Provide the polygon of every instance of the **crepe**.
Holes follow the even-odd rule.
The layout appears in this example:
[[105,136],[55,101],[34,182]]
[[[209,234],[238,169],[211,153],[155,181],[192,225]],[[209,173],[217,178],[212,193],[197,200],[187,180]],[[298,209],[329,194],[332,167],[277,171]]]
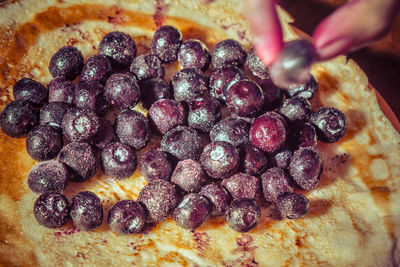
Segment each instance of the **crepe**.
[[[312,103],[314,109],[320,106],[332,106],[344,111],[348,122],[348,132],[342,140],[334,144],[318,143],[324,162],[322,179],[318,188],[303,193],[310,199],[310,211],[304,218],[296,220],[274,220],[272,207],[266,202],[262,202],[262,217],[258,226],[246,234],[235,232],[225,223],[223,217],[210,218],[199,228],[193,231],[181,229],[170,218],[156,225],[147,225],[142,234],[120,235],[113,234],[104,221],[100,228],[89,232],[79,231],[70,223],[59,229],[48,229],[39,225],[34,218],[32,208],[37,196],[28,189],[26,179],[28,172],[37,163],[30,158],[25,149],[25,138],[11,138],[0,132],[0,263],[5,266],[196,266],[400,266],[400,250],[398,246],[400,221],[400,192],[400,136],[380,110],[374,90],[368,83],[367,77],[355,62],[340,56],[332,60],[314,65],[312,72],[319,84],[319,90]],[[249,48],[252,38],[242,12],[242,1],[216,1],[209,3],[197,0],[157,1],[124,0],[94,1],[77,0],[69,1],[42,1],[26,0],[0,5],[0,108],[12,100],[12,86],[19,78],[30,77],[45,84],[52,80],[47,68],[50,58],[59,48],[67,44],[77,46],[86,58],[97,53],[97,44],[106,33],[116,30],[127,32],[135,39],[139,54],[149,51],[152,34],[162,24],[173,24],[182,31],[184,39],[197,38],[205,42],[210,50],[218,42],[226,38],[235,38]],[[111,206],[120,199],[136,199],[141,189],[146,183],[138,170],[129,178],[121,181],[107,177],[99,170],[94,178],[84,183],[70,183],[64,193],[70,201],[75,193],[86,189],[96,193],[102,200],[105,218]],[[293,20],[282,9],[278,8],[286,40],[297,38],[296,32],[288,25]],[[146,148],[138,151],[138,156],[158,144],[160,139],[153,136]],[[180,67],[175,62],[167,67],[166,80]]]

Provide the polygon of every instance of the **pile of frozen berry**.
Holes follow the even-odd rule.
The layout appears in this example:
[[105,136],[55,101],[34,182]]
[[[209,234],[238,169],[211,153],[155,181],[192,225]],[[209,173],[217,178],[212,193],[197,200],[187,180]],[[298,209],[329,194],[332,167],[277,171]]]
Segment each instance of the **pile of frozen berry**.
[[[130,177],[138,167],[148,183],[141,191],[136,201],[129,199],[116,202],[108,213],[107,223],[113,232],[121,234],[140,232],[145,224],[161,222],[172,214],[177,225],[189,229],[196,229],[210,216],[224,215],[229,226],[239,232],[249,231],[258,224],[261,214],[258,203],[265,200],[274,205],[282,218],[296,219],[306,215],[310,203],[300,190],[311,190],[319,184],[322,168],[322,157],[316,148],[317,139],[323,142],[336,142],[344,136],[347,123],[342,112],[332,107],[323,107],[313,111],[309,101],[317,93],[318,84],[313,78],[303,85],[283,90],[275,86],[269,79],[269,72],[252,49],[246,52],[238,41],[227,39],[217,44],[210,53],[202,41],[193,39],[183,41],[179,30],[171,26],[162,26],[156,31],[152,40],[151,53],[138,56],[134,40],[127,33],[111,32],[101,40],[97,54],[85,61],[79,49],[70,46],[62,47],[50,59],[49,70],[54,78],[46,88],[38,82],[28,78],[21,79],[14,85],[13,92],[15,100],[5,106],[0,116],[2,131],[13,138],[27,135],[26,146],[29,155],[40,163],[33,167],[27,178],[28,187],[39,196],[34,205],[34,216],[41,225],[51,228],[61,227],[71,218],[76,228],[84,230],[96,229],[103,221],[103,210],[100,198],[93,193],[86,191],[77,193],[70,202],[61,194],[70,182],[84,182],[93,177],[99,166],[105,174],[121,180]],[[139,163],[135,151],[145,147],[151,135],[161,136],[160,146],[144,153]],[[173,75],[169,83],[164,80],[164,65],[177,60],[183,68]],[[140,102],[148,111],[148,117],[132,109]],[[225,104],[231,115],[221,117],[221,109]],[[113,122],[107,119],[111,111],[118,114]],[[211,63],[214,69],[207,71]]]

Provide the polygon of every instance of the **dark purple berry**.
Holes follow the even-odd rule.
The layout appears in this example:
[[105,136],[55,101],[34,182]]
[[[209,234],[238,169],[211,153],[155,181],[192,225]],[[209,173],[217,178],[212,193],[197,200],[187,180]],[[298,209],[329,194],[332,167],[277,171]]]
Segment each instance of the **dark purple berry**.
[[68,104],[72,104],[75,88],[74,84],[70,81],[62,77],[56,77],[49,82],[48,87],[48,101],[51,102],[64,102]]
[[311,99],[316,93],[318,89],[318,84],[314,77],[311,77],[307,82],[298,86],[291,87],[286,90],[285,89],[285,93],[289,96],[287,97],[301,97],[307,99]]
[[152,128],[155,133],[163,135],[167,133],[171,129],[186,122],[187,114],[186,110],[182,104],[174,100],[168,99],[163,99],[157,101],[153,104],[149,110],[148,115],[149,113],[150,124]]
[[289,169],[290,174],[294,180],[302,189],[306,190],[310,190],[315,188],[318,184],[320,180],[320,176],[322,171],[322,157],[320,153],[316,149],[312,147],[306,148],[300,148],[294,152],[290,162]]
[[274,167],[269,169],[264,173],[262,174],[261,179],[262,184],[263,194],[266,200],[272,202],[276,202],[278,197],[283,194],[287,192],[293,192],[293,185],[292,181],[284,170],[280,168]]
[[152,222],[157,223],[162,221],[168,217],[172,212],[176,206],[178,202],[178,197],[175,186],[169,182],[165,180],[161,179],[156,179],[149,182],[141,191],[138,198],[138,202],[142,203],[144,205],[147,215],[146,222]]
[[257,148],[263,151],[271,153],[277,150],[282,147],[285,143],[287,135],[287,128],[286,123],[283,117],[279,114],[275,112],[268,112],[263,115],[257,118],[251,126],[249,135],[251,144]]
[[77,107],[91,110],[95,112],[100,116],[104,115],[108,106],[108,103],[104,96],[103,86],[96,81],[87,82],[85,81],[81,82],[76,85],[76,89],[74,95],[73,104]]
[[206,181],[207,177],[199,162],[190,159],[179,161],[171,177],[171,182],[177,185],[186,192],[197,192]]
[[157,149],[151,149],[143,154],[139,164],[139,168],[142,175],[149,181],[156,179],[160,179],[169,180],[172,172],[172,166],[170,162],[167,157],[167,154]]
[[62,127],[63,133],[67,139],[73,142],[89,141],[98,133],[99,129],[100,121],[98,116],[91,110],[87,109],[83,109],[74,107],[67,112],[65,114],[62,121]]
[[150,108],[153,103],[159,100],[164,99],[169,99],[172,97],[170,88],[167,82],[165,81],[161,78],[157,77],[158,78],[154,78],[147,80],[143,81],[140,83],[141,93],[141,99],[144,107],[148,109]]
[[58,157],[59,161],[63,163],[67,166],[70,176],[71,181],[78,182],[83,182],[93,177],[96,172],[98,167],[97,158],[94,151],[88,143],[81,142],[79,143],[70,143],[64,147],[60,152]]
[[151,45],[151,49],[152,53],[159,57],[163,62],[170,63],[177,60],[177,55],[180,47],[182,43],[182,35],[180,31],[176,28],[172,26],[168,25],[164,25],[157,29],[153,37]]
[[243,65],[246,59],[246,52],[243,47],[238,41],[231,39],[226,39],[216,44],[212,51],[211,56],[212,64],[214,68],[218,68],[227,65],[233,65],[239,67]]
[[230,112],[235,114],[239,116],[250,117],[256,115],[259,110],[261,109],[264,103],[264,96],[261,87],[256,84],[256,83],[249,80],[240,80],[231,85],[225,94],[226,99],[226,103]]
[[210,204],[207,199],[203,196],[195,193],[190,194],[186,195],[175,209],[173,214],[173,218],[176,223],[179,227],[192,230],[197,228],[203,224],[207,218],[209,214],[210,208]]
[[98,50],[98,54],[107,56],[114,68],[122,68],[127,66],[132,63],[133,60],[136,56],[137,51],[135,43],[131,36],[127,34],[122,32],[115,31],[109,33],[104,36],[99,45]]
[[212,210],[210,214],[212,216],[219,216],[225,214],[225,212],[229,205],[230,199],[229,195],[225,188],[219,185],[215,184],[209,184],[207,185],[202,187],[199,193],[201,195],[205,196],[209,201],[211,205]]
[[34,107],[30,102],[23,100],[17,100],[9,103],[4,107],[1,113],[0,118],[0,124],[2,129],[4,133],[11,137],[20,137],[26,134],[34,127],[38,124],[38,117]]
[[264,97],[264,101],[263,110],[268,111],[272,111],[276,109],[276,108],[280,106],[283,100],[283,94],[281,89],[276,86],[268,79],[263,79],[265,80],[258,80],[257,83],[262,89]]
[[204,149],[201,155],[200,160],[202,166],[208,175],[214,178],[218,179],[222,179],[230,176],[237,172],[240,162],[239,153],[238,149],[231,144],[227,142],[223,141],[216,141],[208,144]]
[[220,120],[221,117],[220,104],[216,99],[208,97],[198,97],[189,102],[188,125],[193,128],[199,130],[203,132],[209,132],[213,127],[216,122]]
[[286,169],[289,165],[293,152],[288,146],[285,146],[283,147],[277,151],[271,154],[269,158],[269,162],[271,167],[278,167],[284,169]]
[[317,138],[316,131],[314,127],[308,123],[300,122],[296,123],[295,123],[290,126],[290,131],[289,140],[294,150],[295,150],[301,147],[316,147],[317,143]]
[[182,69],[176,72],[172,77],[170,82],[174,93],[174,99],[179,102],[184,101],[189,103],[192,99],[196,97],[201,96],[207,91],[208,91],[207,80],[206,76],[198,69],[190,68]]
[[163,78],[165,74],[165,70],[163,64],[159,58],[156,55],[152,54],[144,54],[135,58],[132,63],[130,67],[130,72],[131,72],[136,76],[139,81],[158,77]]
[[137,111],[133,110],[126,110],[117,115],[115,122],[115,130],[116,134],[120,140],[121,143],[129,145],[138,150],[139,149],[145,146],[148,141],[150,137],[150,132],[147,118],[141,113]]
[[203,145],[201,136],[199,135],[197,131],[189,127],[183,126],[177,126],[166,133],[163,137],[161,141],[161,150],[171,155],[179,160],[190,159],[197,160],[200,156],[202,149]]
[[35,105],[39,105],[38,106],[42,105],[46,102],[47,98],[47,91],[45,87],[40,83],[31,79],[27,78],[23,78],[18,81],[15,84],[13,88],[13,95],[15,100],[25,100],[30,102]]
[[210,135],[211,141],[225,141],[230,143],[235,146],[238,146],[244,144],[249,144],[249,138],[250,124],[240,119],[230,117],[222,120],[215,124],[211,131],[210,130]]
[[28,175],[27,182],[29,188],[35,193],[39,194],[52,192],[56,192],[60,193],[66,188],[69,178],[69,173],[66,166],[60,162],[56,161],[46,161],[38,164],[33,167],[30,171]]
[[146,216],[145,212],[143,208],[139,203],[132,200],[121,200],[113,205],[108,214],[107,223],[113,232],[117,234],[132,234],[139,233],[145,225]]
[[64,115],[66,114],[69,109],[69,105],[67,103],[61,102],[49,102],[51,103],[47,103],[40,108],[40,124],[42,125],[49,124],[49,125],[57,128],[61,128]]
[[221,184],[229,192],[233,199],[239,199],[243,198],[250,199],[255,199],[256,195],[259,190],[259,178],[243,173],[237,173],[230,177],[223,180]]
[[345,134],[347,129],[346,118],[344,114],[339,110],[335,108],[331,107],[321,107],[312,113],[310,121],[317,131],[318,139],[324,142],[331,143],[336,142],[342,138]]
[[68,46],[64,46],[55,53],[50,60],[49,67],[49,71],[52,75],[54,77],[60,76],[65,78],[67,80],[74,80],[81,72],[84,63],[84,59],[82,54],[76,47]]
[[278,112],[285,117],[288,121],[292,122],[299,121],[307,121],[311,118],[310,117],[312,110],[311,111],[311,106],[307,99],[299,97],[295,97],[291,98],[287,98],[279,108]]
[[110,76],[105,85],[104,90],[104,95],[112,107],[121,109],[121,110],[130,108],[136,106],[140,99],[141,95],[139,86],[135,80],[135,79],[128,75],[124,74],[117,73]]
[[80,76],[80,80],[82,81],[86,81],[97,82],[103,84],[107,81],[112,72],[112,68],[110,60],[104,55],[94,55],[90,57],[89,57],[84,65]]
[[254,49],[254,47],[253,47],[249,49],[245,63],[246,67],[250,70],[253,75],[261,79],[269,79],[269,71],[268,67],[264,64],[256,53]]
[[93,138],[91,143],[96,149],[101,150],[109,143],[117,141],[117,138],[115,134],[114,129],[110,122],[106,119],[101,117],[100,122],[100,129],[96,135]]
[[257,204],[254,200],[248,199],[235,199],[230,205],[226,212],[226,220],[229,226],[233,229],[238,232],[247,232],[256,227],[259,222],[261,215],[261,211]]
[[136,169],[137,165],[137,157],[135,151],[129,146],[123,144],[119,142],[114,142],[109,144],[102,150],[101,155],[103,171],[107,175],[114,177],[118,179],[122,179],[130,177]]
[[48,228],[58,228],[66,224],[70,217],[69,213],[70,211],[70,206],[67,199],[62,194],[53,192],[51,193],[45,193],[39,196],[37,200],[35,201],[33,210],[35,218],[39,224]]
[[308,199],[303,195],[299,193],[293,192],[288,192],[278,197],[276,204],[277,207],[280,213],[283,218],[294,219],[298,219],[306,215],[309,209],[310,204],[309,203]]
[[202,41],[195,39],[189,39],[182,44],[178,53],[178,60],[180,64],[183,68],[195,68],[200,69],[204,71],[210,66],[211,56],[206,46]]
[[32,129],[27,136],[26,143],[26,148],[29,155],[34,159],[38,161],[42,161],[52,159],[56,157],[63,146],[63,141],[61,131],[49,125],[40,125]]
[[210,95],[214,98],[225,101],[225,93],[234,82],[247,78],[244,73],[241,69],[231,65],[223,66],[224,67],[214,69],[210,74],[209,79]]
[[241,152],[242,166],[242,171],[250,175],[257,176],[261,175],[267,168],[268,166],[268,160],[264,153],[258,149],[250,145],[244,145]]
[[99,227],[103,220],[103,211],[101,201],[99,197],[95,194],[89,191],[83,191],[78,193],[72,198],[71,205],[70,215],[72,219],[74,226],[79,229],[84,231],[88,231],[93,230]]

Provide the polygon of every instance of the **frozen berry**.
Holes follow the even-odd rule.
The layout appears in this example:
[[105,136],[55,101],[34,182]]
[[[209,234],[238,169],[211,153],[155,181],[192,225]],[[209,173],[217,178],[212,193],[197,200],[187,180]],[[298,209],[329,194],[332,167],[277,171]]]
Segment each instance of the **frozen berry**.
[[84,63],[84,59],[82,53],[75,47],[69,46],[65,46],[61,48],[51,57],[49,65],[49,71],[52,75],[54,77],[60,76],[65,78],[67,80],[74,80],[81,72]]
[[80,80],[83,81],[90,81],[97,82],[103,84],[105,83],[111,74],[112,70],[111,62],[109,60],[105,55],[94,55],[90,57],[89,57],[84,65],[80,76]]
[[128,75],[124,74],[117,73],[110,76],[105,85],[104,90],[104,95],[112,107],[121,109],[121,110],[130,108],[135,106],[139,102],[141,95],[139,86],[135,80],[135,79]]
[[101,150],[109,143],[117,141],[113,126],[111,124],[107,119],[101,117],[100,122],[100,129],[97,134],[93,137],[92,142],[91,142],[96,149]]
[[133,60],[136,56],[137,51],[135,43],[131,36],[127,34],[122,32],[115,31],[109,33],[104,36],[99,45],[98,50],[98,54],[107,56],[114,68],[122,68],[127,66],[132,63]]
[[246,67],[250,70],[253,75],[261,79],[269,79],[269,72],[268,68],[261,60],[256,53],[253,47],[249,49],[245,63]]
[[261,179],[264,198],[268,201],[272,202],[276,202],[278,197],[284,193],[293,191],[293,185],[292,181],[287,174],[282,168],[274,167],[269,169],[264,173],[262,174]]
[[220,103],[216,99],[208,97],[198,97],[189,102],[188,125],[193,128],[199,130],[203,132],[209,132],[217,121],[219,121],[221,117],[220,107]]
[[56,157],[63,146],[63,141],[61,131],[49,125],[40,125],[32,129],[27,136],[26,143],[26,148],[29,155],[34,159],[38,161],[42,161],[52,159]]
[[321,107],[311,114],[311,122],[317,131],[318,139],[324,142],[331,143],[336,142],[342,138],[345,135],[347,128],[345,115],[339,110],[335,108],[331,107]]
[[177,185],[186,192],[195,192],[199,191],[200,187],[205,182],[207,178],[206,174],[198,162],[190,159],[179,161],[171,177],[171,182]]
[[296,96],[297,97],[301,97],[307,99],[311,99],[316,93],[318,89],[318,84],[314,77],[311,77],[307,82],[298,86],[291,87],[284,91],[288,95],[288,97],[292,97]]
[[172,97],[170,88],[167,82],[162,79],[163,78],[158,77],[154,78],[143,81],[140,83],[141,93],[141,99],[144,107],[148,109],[150,108],[153,103],[159,100],[164,99],[169,99]]
[[280,106],[283,100],[283,94],[281,89],[276,86],[268,79],[264,79],[262,80],[258,80],[257,83],[262,89],[264,97],[264,101],[263,110],[268,111],[272,111],[276,109],[276,108]]
[[320,180],[320,176],[322,171],[322,156],[315,148],[309,147],[307,148],[300,148],[294,152],[290,162],[289,169],[290,174],[298,185],[303,189],[310,190],[316,187]]
[[154,133],[159,134],[165,134],[171,129],[186,122],[187,113],[182,104],[174,100],[170,99],[163,99],[157,101],[153,104],[149,110],[148,115],[149,113],[150,124]]
[[13,95],[15,100],[25,100],[30,102],[35,105],[42,105],[46,102],[47,98],[47,91],[45,87],[40,83],[31,79],[27,78],[23,78],[18,81],[17,81],[13,87]]
[[230,143],[235,146],[239,146],[240,145],[249,143],[249,136],[250,124],[242,120],[230,117],[222,120],[215,124],[211,131],[210,130],[210,135],[211,141],[225,141]]
[[238,149],[231,144],[227,142],[223,141],[216,141],[208,144],[204,149],[201,155],[200,160],[201,164],[208,175],[214,178],[218,179],[222,179],[230,176],[237,172],[240,162],[239,153]]
[[133,110],[126,110],[117,115],[115,122],[115,131],[122,144],[123,143],[131,146],[135,149],[139,149],[145,146],[148,141],[150,137],[150,133],[147,119],[144,115],[137,111]]
[[11,137],[20,137],[26,134],[34,127],[38,124],[38,117],[34,107],[30,102],[23,100],[17,100],[9,103],[4,107],[1,113],[0,118],[0,124],[2,129],[4,133]]
[[156,179],[149,182],[141,191],[137,200],[144,205],[147,216],[146,222],[152,222],[157,223],[162,221],[168,217],[174,209],[178,202],[178,198],[175,186],[169,182],[165,180],[161,179]]
[[196,97],[201,96],[208,90],[207,81],[206,77],[200,70],[191,68],[183,69],[176,72],[172,77],[170,82],[174,93],[174,99],[179,102],[182,101],[188,102],[192,99]]
[[152,53],[159,57],[164,62],[170,63],[176,60],[179,49],[182,43],[182,35],[180,31],[176,28],[172,26],[168,25],[164,25],[157,29],[153,37],[151,45],[151,49]]
[[56,77],[49,82],[48,87],[48,101],[51,102],[64,102],[68,104],[72,104],[75,88],[74,84],[70,81],[62,77]]
[[259,222],[261,215],[261,211],[257,204],[254,200],[248,199],[235,199],[230,205],[226,212],[226,220],[229,226],[233,229],[238,232],[247,232],[256,227]]
[[88,109],[83,109],[74,107],[67,112],[65,114],[62,121],[62,127],[63,133],[67,139],[73,142],[89,141],[96,135],[99,130],[100,121],[98,116],[92,111]]
[[210,74],[209,79],[210,95],[214,98],[225,101],[225,93],[231,85],[237,81],[247,78],[244,73],[241,69],[231,65],[222,67],[214,69]]
[[301,147],[311,147],[309,146],[315,147],[317,144],[317,138],[316,131],[314,127],[308,123],[300,122],[296,123],[295,123],[290,126],[290,131],[289,140],[294,150],[295,150]]
[[239,116],[250,117],[256,115],[259,110],[260,110],[264,103],[264,96],[261,87],[256,84],[256,83],[249,80],[240,80],[231,85],[225,94],[226,99],[226,103],[230,112],[235,114]]
[[103,94],[104,90],[102,85],[95,81],[88,82],[84,81],[85,82],[80,82],[76,85],[76,89],[74,93],[73,104],[77,107],[82,108],[89,109],[95,112],[100,116],[104,115],[108,106],[108,103]]
[[53,192],[62,192],[67,186],[69,175],[68,171],[66,166],[60,162],[56,161],[46,161],[38,164],[33,167],[30,171],[28,175],[27,182],[29,188],[35,193],[39,194]]
[[212,51],[211,56],[212,60],[212,64],[214,68],[222,67],[226,65],[232,65],[240,67],[244,64],[246,57],[246,53],[242,45],[238,41],[231,39],[226,39],[216,44]]
[[89,191],[83,191],[78,193],[72,198],[71,205],[70,215],[72,219],[73,223],[75,227],[81,230],[88,231],[93,230],[99,227],[103,220],[103,211],[101,201],[99,197],[95,194]]
[[195,68],[200,69],[204,71],[208,68],[210,64],[211,58],[210,54],[206,46],[202,41],[195,39],[189,39],[182,44],[178,53],[178,60],[180,64],[183,68]]
[[311,111],[311,106],[307,99],[299,97],[295,97],[291,98],[287,98],[280,107],[278,111],[280,114],[284,116],[287,120],[291,122],[300,121],[307,121],[311,118],[310,117],[312,110]]
[[143,154],[139,164],[139,168],[141,173],[146,179],[148,181],[155,179],[160,179],[169,180],[172,172],[172,165],[168,159],[167,154],[157,149],[151,149]]
[[302,217],[306,215],[309,209],[309,200],[303,195],[299,193],[293,192],[288,192],[278,197],[276,204],[277,207],[280,213],[283,218],[293,219],[297,219]]
[[230,199],[229,195],[225,188],[219,185],[215,184],[209,184],[207,185],[202,187],[199,193],[201,195],[205,196],[209,201],[211,205],[211,211],[210,215],[213,216],[219,216],[225,214],[225,212],[229,205]]
[[268,112],[263,115],[257,118],[251,126],[249,135],[251,144],[256,147],[263,151],[271,153],[277,150],[282,147],[285,143],[287,135],[287,128],[286,123],[283,117],[279,114],[275,112]]
[[102,164],[103,170],[106,175],[112,176],[118,179],[122,179],[130,177],[136,169],[137,165],[137,157],[135,151],[129,146],[123,144],[119,142],[114,142],[109,144],[102,150],[101,154]]
[[37,200],[35,201],[33,210],[35,218],[39,224],[48,228],[58,228],[66,224],[71,216],[69,214],[70,210],[70,206],[68,200],[61,193],[45,193],[39,196]]
[[157,77],[164,78],[165,72],[165,70],[163,64],[159,58],[156,55],[152,54],[144,54],[135,58],[132,63],[130,67],[130,72],[131,72],[136,76],[139,81]]
[[187,229],[195,229],[202,225],[208,217],[210,209],[210,204],[207,199],[203,196],[195,193],[190,194],[186,195],[175,209],[173,213],[173,218],[178,226]]
[[229,192],[233,199],[239,199],[243,198],[250,199],[255,199],[256,195],[259,190],[259,178],[243,173],[237,173],[230,177],[223,180],[221,184]]
[[60,152],[58,157],[59,161],[63,163],[67,166],[70,176],[71,181],[78,182],[83,182],[93,177],[96,172],[98,167],[97,158],[93,150],[89,144],[83,142],[79,143],[70,143],[64,147]]
[[130,234],[139,233],[145,225],[146,214],[143,208],[139,203],[132,200],[121,200],[113,205],[108,214],[107,223],[113,232],[117,234]]
[[51,102],[44,105],[40,108],[40,123],[41,125],[48,124],[51,126],[58,128],[61,128],[64,115],[66,114],[69,109],[69,105],[67,103],[61,102]]
[[284,169],[286,169],[289,165],[293,152],[288,146],[285,146],[283,147],[277,151],[271,154],[270,153],[269,162],[271,167],[278,167]]
[[201,136],[199,135],[197,131],[189,127],[183,126],[177,126],[166,133],[163,137],[161,141],[161,150],[171,155],[180,160],[188,159],[192,159],[197,160],[200,156],[202,149],[203,145]]
[[264,153],[258,149],[250,145],[244,145],[241,152],[242,166],[242,171],[246,173],[254,176],[258,176],[260,175],[267,169],[268,165],[268,160]]

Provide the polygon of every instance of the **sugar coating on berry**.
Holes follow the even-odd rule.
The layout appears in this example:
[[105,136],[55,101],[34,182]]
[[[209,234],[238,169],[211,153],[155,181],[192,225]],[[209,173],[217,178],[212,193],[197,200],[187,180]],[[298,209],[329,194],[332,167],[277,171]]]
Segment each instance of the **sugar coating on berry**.
[[139,81],[158,77],[163,78],[164,78],[165,73],[165,69],[162,62],[161,61],[156,55],[152,54],[144,54],[135,58],[132,63],[130,67],[130,72],[131,72],[136,76]]
[[235,118],[231,117],[228,117],[216,123],[210,132],[211,141],[225,141],[230,143],[235,146],[238,146],[244,144],[249,144],[249,138],[250,124],[240,119]]
[[272,202],[276,202],[278,197],[283,194],[287,192],[293,192],[293,183],[291,179],[286,172],[282,168],[274,167],[269,169],[264,173],[262,174],[261,179],[262,186],[264,198],[268,201]]
[[171,178],[171,182],[177,185],[186,192],[195,192],[199,191],[201,187],[206,181],[207,177],[199,162],[189,159],[185,160],[179,161],[172,174]]
[[259,222],[261,215],[261,211],[257,204],[254,200],[248,199],[237,199],[233,200],[226,212],[226,221],[230,227],[234,230],[238,232],[247,232],[256,227]]
[[69,105],[67,103],[61,102],[52,102],[44,104],[40,109],[39,114],[40,120],[39,118],[39,123],[42,125],[48,124],[49,125],[57,128],[61,128],[63,118],[69,109]]
[[84,65],[80,76],[80,80],[83,81],[95,81],[99,83],[104,84],[112,73],[112,67],[111,63],[108,58],[104,55],[94,55],[90,57],[89,57]]
[[99,131],[100,121],[98,116],[92,110],[73,107],[66,112],[63,118],[62,123],[62,131],[66,138],[72,142],[90,141],[97,133]]
[[96,149],[101,150],[109,143],[117,141],[117,138],[113,127],[110,122],[106,119],[101,117],[100,122],[100,129],[96,135],[93,138],[91,143]]
[[240,80],[245,79],[246,76],[242,70],[236,67],[231,65],[227,65],[220,68],[217,68],[212,71],[209,77],[209,86],[210,90],[209,92],[212,97],[220,100],[225,101],[225,93],[233,83]]
[[146,214],[144,209],[141,204],[132,200],[121,200],[114,204],[110,210],[108,214],[107,223],[112,231],[117,234],[133,234],[138,233],[144,228],[146,218]]
[[241,80],[232,84],[229,88],[225,93],[225,100],[229,110],[232,113],[234,113],[239,116],[250,117],[256,115],[257,113],[262,107],[264,103],[264,96],[261,87],[254,82],[249,80]]
[[28,174],[27,183],[30,190],[37,194],[40,194],[52,192],[56,192],[61,193],[67,186],[69,178],[69,173],[67,167],[63,163],[56,161],[45,161],[38,164],[33,167]]
[[278,197],[276,204],[277,207],[280,213],[283,218],[294,219],[298,219],[305,216],[306,215],[308,211],[310,206],[309,201],[305,196],[299,193],[295,192],[288,192]]
[[143,154],[139,164],[139,168],[141,173],[146,179],[148,181],[155,179],[160,179],[169,180],[172,172],[172,167],[171,163],[168,159],[167,154],[157,149],[151,149]]
[[104,55],[108,57],[112,64],[114,68],[120,68],[125,67],[132,63],[133,60],[136,56],[137,51],[135,43],[131,36],[127,34],[122,32],[115,31],[109,33],[104,36],[100,43],[98,48],[98,52],[100,55]]
[[178,60],[180,64],[183,68],[195,68],[200,69],[204,71],[209,67],[211,60],[211,56],[206,45],[202,41],[195,39],[188,39],[190,40],[184,41],[179,50],[178,55]]
[[209,132],[213,127],[216,122],[220,120],[221,117],[220,104],[216,99],[208,97],[198,97],[193,99],[193,100],[189,102],[188,125],[193,128],[199,130],[203,132]]
[[159,77],[158,77],[146,80],[140,82],[141,94],[141,100],[145,108],[149,109],[153,103],[159,100],[164,99],[168,99],[172,98],[171,91],[171,90],[167,82],[163,79]]
[[104,95],[109,103],[112,107],[121,109],[122,110],[130,108],[136,106],[140,99],[141,95],[139,86],[134,78],[126,74],[116,73],[112,75],[107,81],[104,88]]
[[239,199],[243,198],[250,199],[255,199],[256,195],[259,190],[259,180],[257,177],[244,173],[237,173],[228,178],[224,179],[221,184],[229,192],[233,199]]
[[344,114],[339,110],[335,108],[331,107],[321,107],[312,114],[310,121],[317,131],[318,139],[324,142],[331,143],[339,141],[346,134],[347,128],[346,118]]
[[231,199],[228,192],[227,192],[225,188],[219,185],[215,184],[210,184],[203,186],[200,191],[199,194],[205,196],[209,201],[211,205],[211,211],[210,215],[213,216],[219,216],[224,214],[228,207]]
[[147,118],[141,113],[137,111],[133,110],[126,110],[117,115],[115,122],[115,130],[116,134],[122,143],[132,146],[135,149],[140,149],[146,145],[150,137],[150,132]]
[[66,224],[70,217],[70,205],[67,199],[63,195],[59,193],[52,192],[50,193],[45,193],[39,196],[37,200],[35,201],[33,209],[34,216],[39,224],[48,228],[58,228]]
[[42,105],[46,102],[47,98],[47,91],[45,87],[40,83],[36,81],[29,78],[22,78],[14,84],[13,89],[13,95],[15,100],[25,100],[30,102],[35,105]]
[[108,103],[104,95],[104,90],[102,85],[96,81],[80,81],[76,86],[74,94],[73,105],[77,107],[82,108],[93,110],[97,114],[100,116],[104,115],[108,107]]
[[208,217],[210,209],[210,204],[207,199],[203,195],[192,193],[185,196],[175,209],[173,213],[173,218],[177,225],[182,228],[189,229],[195,229],[202,225]]
[[75,89],[75,85],[70,81],[65,79],[64,77],[56,77],[49,82],[48,87],[48,101],[51,102],[64,102],[68,104],[72,104]]
[[151,49],[152,53],[159,57],[163,62],[170,63],[176,60],[179,49],[182,43],[182,35],[180,31],[176,28],[172,26],[168,25],[164,25],[157,29],[153,37],[151,45]]
[[203,72],[201,70],[192,68],[185,68],[187,69],[182,69],[176,72],[172,77],[170,82],[174,93],[174,99],[179,102],[183,101],[188,103],[192,99],[196,97],[201,96],[208,90],[207,79]]
[[197,160],[200,156],[202,150],[203,144],[202,139],[198,132],[190,127],[182,126],[177,126],[166,133],[163,137],[161,141],[161,150],[167,153],[180,160],[189,159]]
[[304,98],[310,100],[317,93],[318,89],[318,84],[314,77],[310,76],[312,77],[306,82],[300,85],[291,87],[286,90],[285,91],[288,97],[293,97],[295,96]]
[[3,109],[0,116],[0,125],[4,133],[11,137],[20,137],[26,134],[34,127],[38,124],[38,117],[34,106],[30,102],[23,100],[16,100],[7,104]]
[[284,169],[285,169],[288,167],[293,154],[293,151],[287,146],[283,146],[282,148],[275,152],[271,154],[270,153],[269,162],[271,167],[278,167]]
[[256,53],[254,49],[254,47],[253,47],[249,49],[245,63],[246,67],[250,70],[253,75],[261,79],[269,79],[269,70],[267,66],[263,63]]
[[222,67],[226,65],[233,65],[239,67],[243,65],[246,59],[246,52],[243,47],[238,41],[231,39],[226,39],[216,44],[211,53],[212,64],[214,68]]
[[70,215],[72,220],[75,227],[81,230],[86,231],[94,230],[100,226],[103,220],[103,211],[101,201],[97,195],[92,192],[88,191],[83,191],[78,193],[72,198],[71,205]]
[[167,133],[171,129],[179,125],[183,125],[186,121],[187,117],[187,112],[182,104],[174,100],[170,99],[163,99],[155,102],[151,107],[148,112],[150,121],[150,125],[154,133],[163,135]]
[[266,156],[262,151],[250,145],[244,145],[241,150],[242,167],[241,169],[246,173],[254,176],[258,176],[260,175],[267,169],[268,165],[268,160]]
[[318,150],[312,147],[307,147],[305,148],[300,148],[294,152],[290,162],[289,169],[290,174],[298,185],[303,189],[310,190],[316,187],[320,181],[322,169],[322,157]]
[[114,142],[105,146],[101,153],[101,157],[103,170],[106,175],[109,175],[118,179],[122,179],[130,177],[136,169],[137,165],[137,157],[135,151],[129,146],[123,144],[119,142]]
[[287,98],[282,104],[279,108],[278,112],[285,117],[288,121],[292,122],[299,121],[307,121],[311,118],[310,117],[312,111],[311,106],[307,99],[299,97],[294,97],[290,98]]
[[38,161],[42,161],[52,159],[56,157],[63,146],[63,141],[61,131],[49,125],[40,125],[32,129],[27,136],[26,143],[26,148],[29,155],[34,159]]
[[69,46],[65,46],[61,48],[51,57],[49,65],[49,71],[52,75],[54,77],[60,76],[65,78],[67,80],[73,80],[80,74],[84,64],[84,59],[82,53],[75,47]]

